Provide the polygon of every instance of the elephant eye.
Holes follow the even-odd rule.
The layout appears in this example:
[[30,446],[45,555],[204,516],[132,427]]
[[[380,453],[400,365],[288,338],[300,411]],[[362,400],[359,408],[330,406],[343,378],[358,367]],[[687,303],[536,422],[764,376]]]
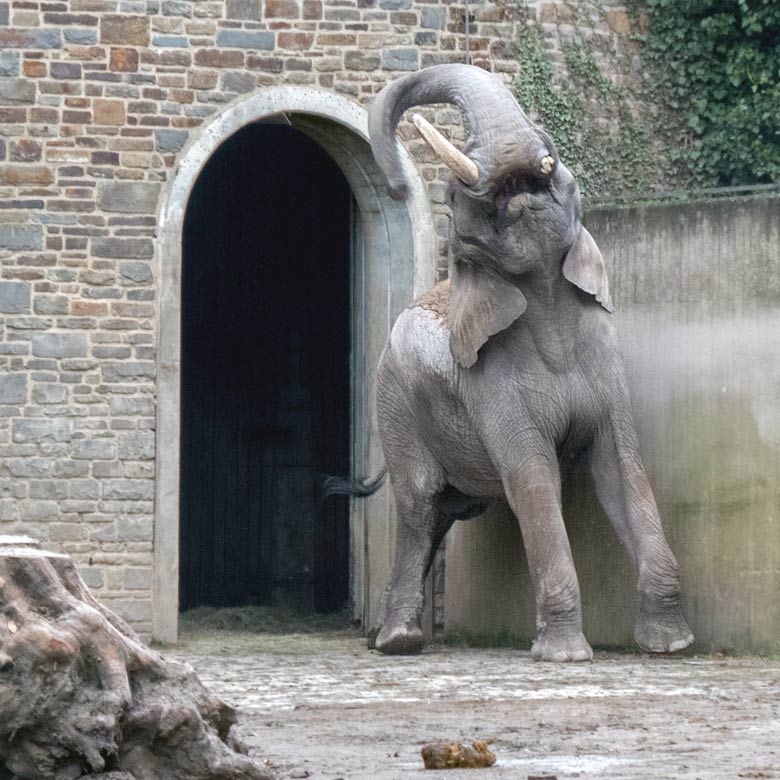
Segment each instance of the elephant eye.
[[509,175],[504,179],[496,190],[495,199],[496,204],[499,208],[503,208],[512,198],[519,194],[525,194],[536,195],[548,191],[550,186],[550,179],[538,177],[523,171],[518,171]]

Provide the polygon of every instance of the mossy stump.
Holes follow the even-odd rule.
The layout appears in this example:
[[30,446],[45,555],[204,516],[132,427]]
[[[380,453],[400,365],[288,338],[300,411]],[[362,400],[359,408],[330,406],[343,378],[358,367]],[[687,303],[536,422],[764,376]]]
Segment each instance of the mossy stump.
[[101,776],[111,780],[271,780],[272,774],[248,757],[229,732],[236,721],[236,711],[206,690],[189,666],[171,662],[145,646],[131,628],[94,599],[68,556],[42,550],[33,539],[16,536],[0,536],[0,780],[68,780]]

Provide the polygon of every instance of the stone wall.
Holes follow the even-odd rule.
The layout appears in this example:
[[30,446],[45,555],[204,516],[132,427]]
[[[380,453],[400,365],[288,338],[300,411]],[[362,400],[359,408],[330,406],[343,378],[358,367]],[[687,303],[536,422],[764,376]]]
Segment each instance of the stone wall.
[[[175,172],[178,155],[200,126],[237,97],[270,85],[297,84],[340,93],[366,106],[387,80],[431,64],[466,61],[463,4],[391,0],[15,0],[0,5],[0,532],[26,532],[76,557],[86,581],[109,603],[145,633],[150,625],[152,571],[157,311],[155,239],[161,187]],[[471,3],[470,49],[472,62],[510,77],[517,71],[512,42],[526,14],[543,22],[552,50],[572,28],[569,2],[496,3]],[[442,169],[406,126],[402,131],[429,185],[443,259],[446,255],[448,225]],[[593,24],[607,49],[627,27],[627,16],[621,7],[607,3]],[[426,111],[435,124],[457,139],[460,135],[459,112],[445,107]]]

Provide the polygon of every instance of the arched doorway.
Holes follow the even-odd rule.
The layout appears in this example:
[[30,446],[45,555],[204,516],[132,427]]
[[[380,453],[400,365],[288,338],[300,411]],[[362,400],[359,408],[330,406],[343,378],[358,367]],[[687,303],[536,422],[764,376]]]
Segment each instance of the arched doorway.
[[332,612],[345,608],[349,595],[348,504],[344,498],[319,501],[321,475],[350,473],[350,288],[351,190],[338,164],[306,134],[284,123],[253,123],[239,130],[214,153],[199,176],[188,202],[182,240],[182,337],[180,491],[180,610],[201,606],[275,605],[302,611]]
[[[160,214],[157,442],[154,551],[153,636],[162,641],[176,641],[178,627],[180,564],[180,505],[182,497],[182,322],[182,281],[185,214],[199,177],[218,150],[241,129],[258,122],[297,130],[316,143],[341,170],[352,194],[349,264],[349,471],[358,476],[377,473],[383,461],[373,415],[374,381],[377,365],[395,317],[416,295],[434,284],[437,252],[433,221],[425,186],[410,159],[404,154],[403,164],[411,184],[409,197],[402,203],[391,200],[367,141],[367,113],[351,101],[327,92],[301,87],[276,87],[241,99],[227,107],[192,139],[179,157],[176,174],[167,184]],[[356,617],[368,624],[377,613],[392,560],[394,517],[390,492],[386,490],[369,499],[348,506],[348,598]],[[223,312],[211,311],[203,315],[217,326]],[[305,198],[305,180],[299,183]],[[259,430],[264,436],[275,431]]]

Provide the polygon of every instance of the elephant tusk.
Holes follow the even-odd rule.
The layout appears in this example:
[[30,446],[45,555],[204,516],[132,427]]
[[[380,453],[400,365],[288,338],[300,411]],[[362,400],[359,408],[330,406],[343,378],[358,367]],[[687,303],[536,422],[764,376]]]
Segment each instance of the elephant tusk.
[[550,173],[555,165],[555,161],[553,157],[548,155],[541,159],[540,166],[541,172],[546,175]]
[[460,151],[446,139],[428,122],[420,114],[413,114],[412,120],[423,139],[431,149],[447,167],[449,167],[464,184],[471,186],[477,182],[479,177],[479,170],[475,162]]

